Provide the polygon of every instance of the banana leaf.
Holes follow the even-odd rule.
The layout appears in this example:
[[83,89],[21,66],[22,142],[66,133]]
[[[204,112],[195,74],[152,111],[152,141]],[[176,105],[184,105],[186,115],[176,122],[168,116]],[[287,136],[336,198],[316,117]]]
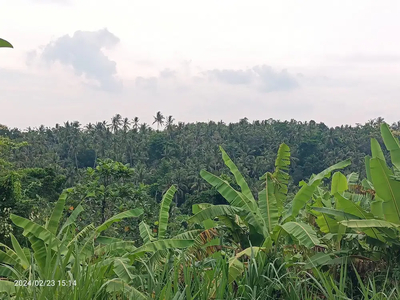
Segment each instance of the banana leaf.
[[302,245],[308,248],[311,248],[315,246],[322,246],[322,242],[318,239],[316,232],[314,231],[310,225],[300,222],[289,222],[279,226],[283,229],[283,230],[293,237],[298,241],[299,245]]
[[262,217],[267,228],[268,232],[272,232],[274,227],[278,224],[279,218],[279,214],[276,197],[275,198],[274,186],[272,181],[270,177],[272,175],[268,173],[266,177],[265,175],[266,188],[262,190],[259,194],[258,201],[260,213]]
[[232,206],[245,209],[249,211],[254,212],[256,209],[251,201],[243,194],[235,190],[229,183],[217,176],[211,173],[201,169],[200,175],[204,179],[218,191]]
[[11,48],[13,48],[12,44],[5,40],[0,38],[0,47]]
[[220,145],[220,150],[222,153],[222,157],[226,166],[230,169],[231,173],[234,175],[236,182],[239,186],[241,189],[242,194],[249,200],[249,205],[252,209],[253,211],[256,209],[257,205],[253,195],[247,183],[235,164],[233,162],[228,155]]
[[336,193],[341,193],[347,190],[348,188],[348,182],[346,177],[340,172],[335,172],[333,176],[332,175],[331,190],[331,195],[333,195]]
[[[196,204],[192,205],[192,213],[195,214],[196,214],[202,210],[209,207],[213,206],[215,206],[209,203],[199,203],[201,204]],[[209,219],[202,222],[205,229],[209,229],[215,227],[216,227],[217,224],[213,221],[210,219]]]
[[391,159],[392,164],[399,170],[400,170],[400,145],[398,139],[394,137],[388,125],[386,124],[381,124],[380,130],[385,146],[390,153]]
[[136,209],[129,210],[116,215],[112,217],[107,220],[102,224],[96,228],[97,233],[99,233],[109,228],[113,223],[121,221],[121,220],[126,218],[137,217],[143,214],[144,210],[140,208],[136,208]]
[[55,235],[57,232],[60,220],[61,219],[65,204],[68,193],[65,189],[59,197],[48,223],[46,227],[45,228]]
[[379,198],[383,200],[382,207],[383,213],[386,221],[395,223],[400,225],[400,182],[395,180],[391,178],[392,172],[387,166],[385,162],[378,158],[372,158],[370,162],[370,168],[372,180],[376,193]]
[[177,190],[175,186],[173,184],[166,192],[163,197],[161,203],[159,215],[158,239],[163,239],[165,236],[166,230],[168,225],[169,215],[170,206],[172,202],[174,195]]
[[139,224],[139,232],[144,244],[154,241],[155,239],[152,234],[150,227],[143,221]]
[[283,211],[283,206],[286,200],[288,189],[288,184],[290,176],[288,175],[290,163],[290,147],[283,143],[279,146],[277,157],[275,163],[275,170],[273,176],[278,182],[277,186],[275,190],[275,196],[277,203],[278,209],[280,213]]
[[364,229],[367,228],[393,228],[399,230],[400,230],[400,225],[395,223],[389,222],[382,220],[372,219],[364,220],[344,220],[340,222],[343,225],[350,228]]

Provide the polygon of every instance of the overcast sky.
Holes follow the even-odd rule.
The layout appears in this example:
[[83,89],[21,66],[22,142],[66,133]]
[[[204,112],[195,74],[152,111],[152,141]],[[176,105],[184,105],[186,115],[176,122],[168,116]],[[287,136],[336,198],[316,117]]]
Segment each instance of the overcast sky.
[[130,118],[139,117],[142,122],[152,123],[154,114],[160,110],[165,116],[173,115],[176,121],[192,122],[208,120],[234,122],[245,116],[250,120],[279,119],[314,120],[331,126],[361,123],[380,116],[390,123],[400,120],[400,0],[374,0],[331,1],[321,0],[282,0],[278,1],[256,0],[237,1],[211,0],[194,1],[188,0],[148,1],[124,0],[1,0],[0,37],[13,43],[14,49],[0,48],[0,124],[23,129],[40,125],[53,126],[57,123],[77,120],[83,124],[110,119],[115,113]]

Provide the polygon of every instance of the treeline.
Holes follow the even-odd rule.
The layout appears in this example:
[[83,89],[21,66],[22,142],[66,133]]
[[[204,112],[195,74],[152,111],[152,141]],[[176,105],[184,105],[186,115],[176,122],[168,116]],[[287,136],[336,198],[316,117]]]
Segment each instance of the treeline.
[[[26,142],[28,145],[12,149],[8,158],[17,169],[35,169],[32,176],[38,176],[49,181],[40,189],[53,189],[53,191],[41,191],[42,195],[50,198],[54,202],[60,189],[74,186],[82,181],[88,167],[95,167],[98,160],[108,158],[128,165],[135,170],[131,179],[133,184],[143,183],[150,186],[150,195],[160,201],[163,192],[174,183],[178,188],[175,198],[176,204],[188,212],[192,204],[203,202],[218,202],[218,194],[211,191],[199,174],[200,169],[205,169],[216,174],[225,174],[229,180],[229,171],[223,164],[218,146],[222,146],[236,163],[252,189],[256,190],[259,177],[269,170],[273,170],[275,155],[280,144],[285,143],[292,149],[290,190],[295,189],[299,181],[317,173],[340,160],[351,158],[352,162],[349,172],[358,172],[361,178],[365,177],[364,156],[370,153],[369,141],[372,136],[380,141],[379,126],[385,120],[378,118],[361,125],[330,128],[323,123],[310,122],[267,120],[249,122],[247,118],[242,118],[239,122],[226,124],[222,122],[175,123],[172,115],[166,118],[159,111],[153,119],[159,129],[155,130],[145,123],[140,123],[138,116],[131,120],[118,114],[113,117],[109,123],[105,121],[83,126],[78,122],[66,122],[51,128],[42,126],[23,130],[0,126],[0,136],[7,137],[15,143]],[[400,122],[392,125],[395,134],[400,128]],[[38,186],[34,192],[41,193]]]

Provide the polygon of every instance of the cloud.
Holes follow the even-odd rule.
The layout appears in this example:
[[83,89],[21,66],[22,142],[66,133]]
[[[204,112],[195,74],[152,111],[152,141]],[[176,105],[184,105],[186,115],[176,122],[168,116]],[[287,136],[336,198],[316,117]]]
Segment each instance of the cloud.
[[298,78],[298,81],[301,86],[314,87],[319,87],[335,89],[340,88],[352,88],[356,87],[362,83],[359,79],[350,78],[346,78],[334,76],[334,77],[330,76],[330,77],[323,75],[310,75],[306,76],[302,74],[297,74]]
[[147,90],[157,90],[158,80],[156,77],[150,77],[146,78],[142,77],[137,77],[135,81],[135,86],[140,89]]
[[36,3],[45,4],[49,4],[47,3],[54,4],[71,4],[72,2],[72,0],[32,0],[32,2]]
[[[72,67],[76,75],[80,76],[84,75],[88,79],[96,82],[96,84],[89,84],[91,87],[109,92],[119,92],[122,88],[122,82],[116,76],[116,62],[111,60],[103,53],[102,49],[112,49],[120,42],[119,38],[110,32],[106,28],[98,31],[76,31],[73,36],[65,35],[46,45],[40,55],[40,59],[47,63],[53,63],[58,62],[65,66]],[[30,64],[37,54],[28,53],[27,63]]]
[[184,61],[178,68],[174,69],[167,68],[159,72],[158,76],[147,77],[137,76],[135,82],[135,87],[142,90],[153,91],[165,89],[174,90],[178,92],[185,92],[199,85],[225,89],[226,84],[239,88],[246,92],[250,90],[262,94],[271,92],[286,91],[290,91],[299,87],[303,79],[298,75],[289,74],[285,69],[279,72],[274,70],[270,67],[265,65],[259,65],[252,68],[243,69],[215,69],[203,71],[199,70],[195,73],[189,61]]
[[399,63],[400,61],[400,55],[382,54],[377,55],[375,54],[369,54],[357,53],[359,54],[347,55],[349,56],[336,57],[335,60],[338,60],[347,63]]
[[[397,120],[396,112],[400,109],[397,99],[400,94],[400,90],[394,74],[383,74],[382,78],[374,77],[363,78],[364,68],[355,68],[357,77],[348,75],[347,68],[321,68],[315,69],[290,67],[289,77],[294,76],[301,87],[292,93],[284,92],[262,93],[258,85],[271,77],[281,79],[280,86],[285,79],[285,71],[277,72],[267,68],[247,68],[242,70],[252,69],[252,81],[248,84],[228,84],[219,80],[210,81],[208,76],[187,65],[171,65],[168,74],[174,73],[174,78],[163,78],[159,70],[165,70],[165,65],[151,73],[139,72],[134,80],[128,78],[124,79],[124,88],[122,92],[113,96],[111,102],[108,93],[99,93],[91,89],[84,88],[81,84],[81,80],[72,73],[52,72],[32,68],[28,70],[11,70],[0,68],[0,90],[2,91],[0,117],[2,123],[12,127],[17,126],[21,128],[43,124],[49,126],[69,120],[78,120],[83,124],[107,119],[118,113],[130,118],[138,115],[142,122],[152,123],[154,113],[159,110],[165,115],[173,115],[176,120],[188,122],[212,120],[216,121],[235,122],[246,115],[250,120],[257,119],[261,120],[271,118],[285,120],[296,119],[322,121],[329,126],[360,123],[380,115],[390,122]],[[358,85],[349,85],[353,80]]]
[[296,77],[290,74],[285,70],[278,72],[273,70],[270,66],[262,65],[243,70],[239,69],[240,70],[226,69],[222,70],[216,69],[207,71],[202,74],[206,75],[211,80],[216,80],[222,83],[234,85],[254,85],[259,91],[264,92],[285,91],[289,91],[299,87]]
[[160,77],[163,78],[167,79],[168,78],[175,78],[176,76],[176,71],[174,70],[172,70],[168,68],[160,72]]
[[177,68],[166,68],[158,72],[158,75],[145,77],[143,76],[137,76],[134,82],[135,88],[145,91],[154,91],[166,89],[184,92],[190,89],[189,85],[193,85],[194,82],[190,76],[190,62],[185,61]]
[[252,69],[257,75],[259,80],[258,85],[261,91],[265,92],[282,91],[289,91],[299,87],[299,85],[294,76],[290,75],[287,70],[283,70],[279,72],[274,71],[271,67],[264,65],[260,66],[256,66]]
[[226,70],[228,69],[223,70],[213,69],[215,70],[207,71],[208,76],[212,79],[214,79],[214,78],[223,83],[232,84],[249,84],[254,80],[255,76],[254,72],[253,71],[249,69],[245,71],[241,70]]

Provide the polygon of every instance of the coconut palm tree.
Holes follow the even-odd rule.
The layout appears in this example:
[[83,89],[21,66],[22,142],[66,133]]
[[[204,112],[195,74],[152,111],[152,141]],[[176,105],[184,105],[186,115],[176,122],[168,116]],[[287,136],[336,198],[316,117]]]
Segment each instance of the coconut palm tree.
[[89,122],[86,126],[85,124],[85,127],[84,127],[87,132],[91,132],[94,128],[94,124],[93,124]]
[[376,124],[379,129],[381,125],[382,124],[383,124],[385,120],[383,119],[385,118],[379,117],[376,119]]
[[157,123],[157,130],[158,130],[160,125],[161,127],[164,123],[164,120],[165,118],[159,110],[156,115],[155,117],[154,115],[154,122],[151,124]]
[[172,117],[172,115],[171,115],[169,116],[168,117],[166,123],[166,127],[169,128],[171,128],[175,119]]
[[140,119],[136,116],[132,121],[133,127],[133,129],[137,130],[139,127],[139,123]]
[[111,120],[111,124],[110,125],[111,129],[114,133],[117,132],[122,124],[122,118],[120,114],[116,114]]
[[240,118],[239,123],[241,125],[245,125],[249,124],[248,119],[249,118],[245,117],[241,119]]
[[124,118],[122,122],[122,128],[125,134],[130,128],[130,126],[131,124],[128,118]]

